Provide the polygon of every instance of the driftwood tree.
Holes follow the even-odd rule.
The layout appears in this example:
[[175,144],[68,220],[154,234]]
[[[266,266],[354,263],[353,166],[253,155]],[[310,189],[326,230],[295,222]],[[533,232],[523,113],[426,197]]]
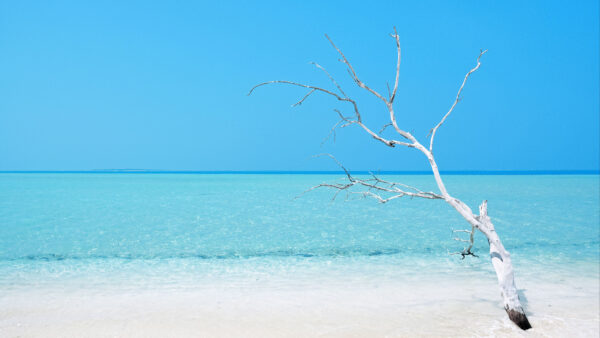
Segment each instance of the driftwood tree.
[[[398,33],[394,27],[394,38],[397,50],[397,60],[394,85],[392,89],[388,88],[388,95],[384,96],[361,81],[351,64],[342,52],[326,34],[325,36],[341,57],[340,61],[344,63],[352,79],[357,86],[366,90],[382,102],[389,113],[389,122],[378,133],[364,123],[356,101],[347,95],[336,80],[320,64],[312,63],[324,72],[336,88],[330,89],[284,80],[278,80],[261,83],[253,87],[248,94],[249,96],[256,88],[270,84],[285,84],[307,89],[308,91],[294,106],[300,105],[310,96],[315,93],[322,93],[350,105],[353,112],[352,116],[344,116],[339,110],[335,110],[341,120],[331,129],[357,125],[373,138],[389,147],[402,146],[418,150],[426,157],[431,167],[439,192],[428,192],[400,183],[387,181],[374,175],[366,179],[354,177],[340,163],[336,161],[346,174],[347,181],[343,183],[323,183],[310,189],[325,187],[337,190],[336,194],[342,191],[348,191],[353,188],[361,188],[360,194],[366,197],[372,197],[383,203],[406,196],[422,198],[443,200],[456,210],[471,226],[471,230],[455,230],[455,231],[468,233],[469,240],[455,239],[468,243],[463,251],[455,253],[463,256],[474,255],[472,251],[475,230],[480,230],[486,237],[489,244],[491,261],[496,273],[505,309],[510,319],[523,330],[532,328],[520,302],[514,279],[514,273],[510,254],[504,247],[487,212],[487,201],[483,201],[479,208],[479,214],[475,214],[471,208],[448,192],[441,177],[433,152],[434,140],[437,132],[451,114],[459,101],[464,87],[470,75],[480,68],[480,58],[488,51],[482,50],[477,58],[475,67],[468,71],[464,78],[453,103],[450,108],[428,134],[429,142],[424,145],[411,133],[401,128],[397,123],[394,104],[398,87],[401,58],[401,50]],[[382,134],[386,127],[392,127],[401,139],[386,138]]]

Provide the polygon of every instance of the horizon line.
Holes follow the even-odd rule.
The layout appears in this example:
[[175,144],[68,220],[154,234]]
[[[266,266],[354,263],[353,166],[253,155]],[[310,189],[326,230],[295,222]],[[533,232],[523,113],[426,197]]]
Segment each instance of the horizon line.
[[[60,174],[124,174],[289,174],[322,175],[345,174],[344,170],[308,170],[304,171],[292,170],[164,170],[142,169],[95,169],[91,170],[0,170],[0,174],[33,174],[37,173]],[[441,170],[439,174],[450,175],[600,175],[600,169],[595,170]],[[349,170],[350,173],[358,175],[380,174],[381,175],[425,175],[432,174],[432,170],[383,170],[373,171],[357,170],[355,171]]]

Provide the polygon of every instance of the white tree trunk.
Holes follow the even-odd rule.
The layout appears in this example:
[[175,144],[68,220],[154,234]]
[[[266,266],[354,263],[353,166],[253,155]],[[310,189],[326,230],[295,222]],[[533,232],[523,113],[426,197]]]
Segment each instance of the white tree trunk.
[[497,276],[499,286],[505,309],[511,321],[524,330],[530,329],[531,327],[520,302],[516,285],[515,286],[514,275],[510,254],[504,247],[490,219],[487,215],[487,200],[480,205],[480,214],[478,218],[480,224],[479,228],[488,239],[490,250],[490,257]]
[[434,177],[445,201],[457,210],[473,227],[478,229],[487,237],[490,248],[490,257],[496,273],[505,309],[511,321],[524,330],[532,328],[526,316],[519,299],[517,289],[514,280],[514,274],[510,254],[504,247],[490,219],[487,214],[487,201],[483,201],[479,208],[480,213],[479,216],[474,215],[471,209],[463,202],[449,195],[442,180],[436,163],[432,153],[419,144],[415,147],[422,151],[428,158],[431,165]]

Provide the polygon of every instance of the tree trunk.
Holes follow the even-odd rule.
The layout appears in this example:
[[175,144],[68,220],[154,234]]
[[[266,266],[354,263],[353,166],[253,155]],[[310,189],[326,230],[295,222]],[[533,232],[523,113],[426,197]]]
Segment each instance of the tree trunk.
[[517,288],[514,281],[514,274],[510,254],[503,246],[498,236],[490,219],[487,215],[487,200],[480,205],[480,213],[479,217],[480,225],[479,229],[484,233],[488,240],[490,249],[490,255],[497,277],[505,309],[511,321],[524,330],[530,329],[532,327],[527,318],[519,299]]

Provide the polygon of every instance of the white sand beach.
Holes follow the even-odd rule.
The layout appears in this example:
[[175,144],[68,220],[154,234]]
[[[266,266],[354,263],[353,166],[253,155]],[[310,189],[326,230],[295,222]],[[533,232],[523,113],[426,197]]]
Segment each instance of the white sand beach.
[[202,282],[195,286],[170,284],[138,286],[125,283],[101,287],[75,283],[67,285],[48,285],[41,288],[15,288],[3,291],[0,300],[0,336],[5,337],[429,337],[433,336],[454,337],[597,337],[600,327],[598,278],[551,274],[547,275],[521,274],[519,286],[533,329],[526,332],[521,331],[509,321],[502,308],[495,280],[459,273],[455,276],[406,276],[402,278],[371,278],[359,275],[305,275],[300,278],[277,276],[232,282],[222,281]]

